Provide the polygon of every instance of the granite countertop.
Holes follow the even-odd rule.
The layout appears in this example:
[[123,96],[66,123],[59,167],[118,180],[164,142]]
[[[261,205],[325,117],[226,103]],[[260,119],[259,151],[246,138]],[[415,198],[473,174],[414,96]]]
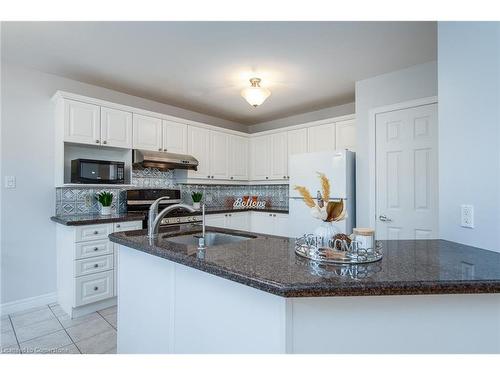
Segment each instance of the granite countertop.
[[57,223],[69,226],[76,226],[96,224],[101,224],[118,222],[133,221],[142,221],[145,217],[145,213],[119,213],[115,214],[103,216],[98,214],[87,214],[65,215],[60,215],[52,216],[51,220]]
[[114,233],[109,236],[111,241],[156,256],[277,295],[287,297],[385,295],[449,294],[476,293],[500,293],[500,254],[443,240],[422,240],[382,241],[385,255],[381,261],[362,265],[350,266],[334,265],[320,266],[294,254],[294,239],[270,236],[238,231],[207,227],[207,230],[231,234],[253,236],[252,239],[221,246],[208,247],[203,254],[199,253],[195,246],[181,245],[168,241],[169,236],[184,234],[199,233],[201,228],[190,225],[184,225],[161,229],[158,238],[150,242],[144,230]]
[[[97,214],[86,214],[64,215],[56,215],[51,217],[51,220],[57,223],[69,226],[75,226],[110,223],[127,221],[144,220],[146,216],[146,213],[138,212],[132,212],[126,213],[113,214],[108,216],[104,216]],[[259,211],[273,213],[288,214],[288,210],[279,208],[255,209],[243,209],[221,208],[206,208],[206,215],[214,214],[251,211]],[[194,214],[187,212],[180,216],[189,216]]]

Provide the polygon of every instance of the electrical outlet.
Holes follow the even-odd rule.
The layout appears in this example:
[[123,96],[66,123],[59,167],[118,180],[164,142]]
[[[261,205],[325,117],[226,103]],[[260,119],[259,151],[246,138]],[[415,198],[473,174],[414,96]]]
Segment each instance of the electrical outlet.
[[467,205],[463,204],[465,205],[461,205],[461,226],[467,228],[474,228],[474,212],[473,205]]
[[14,176],[5,176],[5,185],[4,185],[6,189],[15,189],[16,187],[16,177]]

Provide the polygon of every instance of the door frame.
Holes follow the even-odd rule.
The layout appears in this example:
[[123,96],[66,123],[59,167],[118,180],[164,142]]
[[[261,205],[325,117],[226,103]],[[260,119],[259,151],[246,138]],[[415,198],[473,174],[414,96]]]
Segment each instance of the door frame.
[[[438,96],[431,96],[418,99],[396,103],[394,104],[372,108],[369,112],[369,158],[368,162],[369,166],[369,221],[370,227],[375,228],[376,226],[376,182],[377,184],[376,175],[376,115],[388,112],[411,108],[433,104],[438,104]],[[438,237],[439,235],[439,227],[438,229]],[[439,136],[439,129],[438,131],[438,138]]]

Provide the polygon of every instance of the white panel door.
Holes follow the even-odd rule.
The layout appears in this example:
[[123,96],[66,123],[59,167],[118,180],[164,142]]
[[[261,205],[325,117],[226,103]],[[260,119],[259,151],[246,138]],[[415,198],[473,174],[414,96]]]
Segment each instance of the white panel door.
[[188,128],[188,153],[196,158],[199,163],[197,171],[189,170],[187,175],[192,178],[202,178],[206,179],[211,178],[210,171],[210,131],[207,129],[190,126]]
[[348,120],[344,121],[340,121],[335,124],[336,134],[336,149],[339,150],[347,149],[351,151],[355,151],[356,143],[356,133],[355,120]]
[[380,114],[376,116],[376,230],[378,239],[430,239],[438,237],[438,175],[437,152],[437,104],[432,104]]
[[285,214],[273,214],[274,224],[274,233],[271,233],[278,236],[283,236],[288,237],[289,235],[289,221],[288,219],[289,215]]
[[128,149],[132,148],[132,113],[124,111],[103,107],[101,107],[101,144],[112,147],[128,148]]
[[229,178],[232,180],[248,180],[248,139],[243,137],[231,135],[229,141]]
[[335,124],[326,124],[315,126],[308,128],[308,152],[330,151],[334,151],[336,147],[335,140]]
[[210,171],[211,178],[216,179],[229,179],[229,134],[221,132],[215,131],[210,131]]
[[138,149],[154,151],[162,151],[162,120],[157,118],[137,114],[133,114],[133,148]]
[[163,151],[168,152],[182,154],[187,154],[187,125],[171,121],[163,120],[162,125],[163,123]]
[[288,155],[292,155],[304,153],[308,152],[308,128],[299,129],[288,131]]
[[270,150],[271,160],[271,169],[270,178],[274,180],[284,180],[287,178],[288,170],[288,162],[287,139],[287,132],[271,134],[271,146]]
[[100,144],[100,107],[96,105],[70,100],[65,100],[64,105],[64,127],[65,131],[64,136],[64,141],[86,144]]
[[267,180],[270,178],[271,166],[271,155],[270,150],[271,144],[271,140],[270,136],[260,136],[251,139],[251,180]]

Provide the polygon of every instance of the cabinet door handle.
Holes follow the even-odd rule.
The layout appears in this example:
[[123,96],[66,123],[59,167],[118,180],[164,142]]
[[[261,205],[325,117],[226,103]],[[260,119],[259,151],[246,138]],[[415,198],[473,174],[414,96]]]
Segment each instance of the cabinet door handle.
[[266,180],[269,179],[268,175],[267,177],[266,175]]
[[99,234],[99,233],[97,230],[92,233],[95,235]]
[[99,289],[96,285],[94,288],[94,291],[97,291]]
[[162,151],[162,148],[159,148],[158,151]]
[[103,144],[107,144],[107,141],[105,140],[104,139]]
[[231,176],[230,179],[233,180],[233,176]]
[[117,228],[120,228],[120,224],[117,224]]
[[97,251],[100,249],[98,247],[93,247],[95,248],[92,250]]
[[208,178],[210,178],[209,174],[207,177]]
[[165,148],[162,150],[165,152],[168,150]]
[[98,264],[94,264],[94,268],[98,268],[100,266]]
[[95,141],[97,145],[99,143],[101,142],[98,140]]
[[379,217],[380,221],[386,222],[390,222],[393,220],[389,218],[384,215],[380,215]]

